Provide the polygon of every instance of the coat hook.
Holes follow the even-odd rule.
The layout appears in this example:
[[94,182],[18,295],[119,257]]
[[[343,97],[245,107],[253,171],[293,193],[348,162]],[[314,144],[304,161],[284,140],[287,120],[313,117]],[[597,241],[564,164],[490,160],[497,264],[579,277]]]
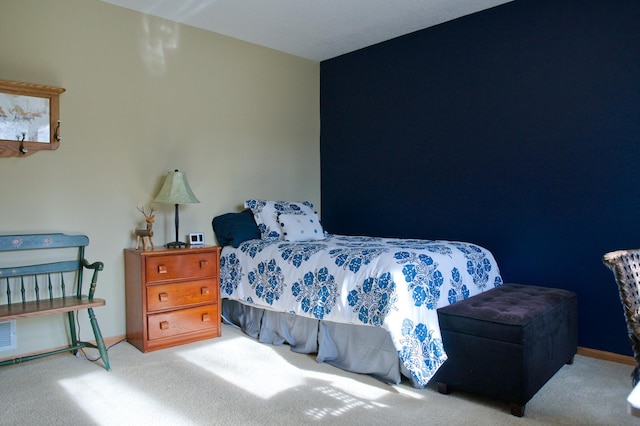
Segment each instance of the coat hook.
[[25,132],[21,132],[22,137],[20,140],[20,145],[19,150],[22,154],[26,154],[28,151],[28,149],[24,147],[24,141],[26,137],[26,133]]
[[59,142],[61,139],[60,135],[59,134],[60,124],[60,120],[57,120],[57,124],[56,128],[54,132],[54,139]]

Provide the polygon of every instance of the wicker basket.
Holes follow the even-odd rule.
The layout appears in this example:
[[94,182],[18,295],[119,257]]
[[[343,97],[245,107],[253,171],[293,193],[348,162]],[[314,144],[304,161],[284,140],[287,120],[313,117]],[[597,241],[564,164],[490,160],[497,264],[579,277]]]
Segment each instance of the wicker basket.
[[608,253],[604,255],[603,260],[604,264],[612,270],[617,283],[627,325],[628,333],[636,362],[636,367],[632,373],[632,383],[634,387],[639,382],[640,360],[640,254],[640,249],[632,249],[630,250],[620,250]]

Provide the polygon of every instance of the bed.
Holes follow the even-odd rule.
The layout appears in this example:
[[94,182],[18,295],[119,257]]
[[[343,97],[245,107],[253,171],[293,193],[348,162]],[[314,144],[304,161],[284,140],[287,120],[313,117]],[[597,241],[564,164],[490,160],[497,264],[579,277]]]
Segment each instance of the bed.
[[244,212],[224,214],[213,219],[213,227],[218,241],[223,247],[221,257],[221,291],[223,320],[242,328],[246,333],[264,343],[289,344],[293,351],[316,354],[316,359],[350,371],[372,375],[388,383],[398,383],[404,375],[414,387],[424,388],[447,358],[441,338],[436,309],[503,284],[499,269],[492,254],[480,246],[465,242],[334,235],[324,231],[311,203],[258,200],[246,200]]

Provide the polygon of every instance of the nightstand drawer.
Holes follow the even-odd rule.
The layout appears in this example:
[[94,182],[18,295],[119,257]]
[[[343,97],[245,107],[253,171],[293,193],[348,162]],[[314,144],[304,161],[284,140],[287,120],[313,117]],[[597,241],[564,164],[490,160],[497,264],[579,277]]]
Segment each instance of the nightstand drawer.
[[217,305],[192,308],[165,313],[155,314],[148,316],[148,339],[152,340],[175,336],[186,333],[211,329],[218,327],[217,316],[218,318],[218,309]]
[[211,304],[217,302],[215,284],[216,280],[202,280],[196,281],[147,286],[147,310],[148,312],[198,304],[207,303]]
[[178,279],[207,278],[212,278],[217,276],[218,264],[216,253],[193,253],[190,254],[158,256],[149,258],[146,263],[146,273],[147,283],[157,282]]

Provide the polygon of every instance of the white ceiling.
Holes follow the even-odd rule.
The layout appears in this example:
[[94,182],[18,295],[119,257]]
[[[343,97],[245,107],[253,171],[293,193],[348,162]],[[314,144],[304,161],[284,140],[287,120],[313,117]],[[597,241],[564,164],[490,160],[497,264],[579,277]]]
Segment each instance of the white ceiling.
[[512,1],[508,0],[102,0],[112,4],[214,32],[298,56],[318,61],[328,59],[466,15]]

